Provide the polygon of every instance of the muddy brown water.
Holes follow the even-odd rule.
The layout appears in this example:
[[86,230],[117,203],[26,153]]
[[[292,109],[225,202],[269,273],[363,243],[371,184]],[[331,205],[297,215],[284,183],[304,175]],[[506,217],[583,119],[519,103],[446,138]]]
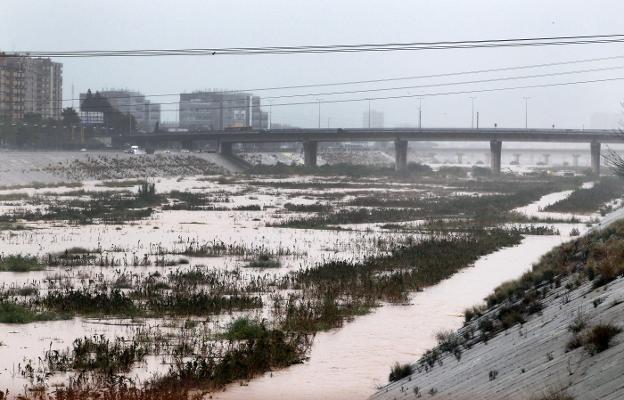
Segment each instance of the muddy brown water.
[[[458,328],[462,322],[464,309],[478,303],[500,283],[520,276],[543,254],[559,243],[569,239],[568,233],[574,226],[584,232],[584,224],[556,224],[562,234],[555,236],[528,236],[517,246],[500,250],[478,260],[473,267],[468,268],[433,287],[412,295],[408,305],[384,305],[338,329],[317,334],[307,362],[261,376],[247,383],[229,385],[226,390],[212,395],[216,399],[362,399],[374,393],[375,387],[386,383],[390,367],[395,362],[415,361],[421,353],[435,344],[434,334],[440,330]],[[214,212],[169,211],[156,214],[154,218],[120,227],[102,225],[69,226],[62,224],[32,223],[36,230],[17,232],[0,232],[0,247],[4,254],[25,253],[42,255],[75,246],[106,249],[118,246],[130,253],[143,254],[155,245],[182,247],[192,240],[203,242],[222,240],[227,243],[251,243],[272,249],[287,248],[296,254],[285,258],[280,274],[317,261],[332,259],[359,259],[368,255],[380,231],[372,225],[352,225],[353,231],[296,230],[264,227],[273,218],[263,211],[236,211]],[[128,321],[76,318],[66,321],[54,321],[20,325],[0,324],[0,388],[16,393],[26,390],[30,382],[19,375],[19,368],[28,360],[36,360],[48,349],[66,349],[76,337],[101,334],[111,337],[132,335],[134,324],[159,325],[159,320]],[[293,200],[284,193],[270,191],[239,194],[244,185],[224,185],[193,179],[158,179],[162,192],[174,189],[229,191],[232,195],[230,206],[262,203],[266,208]],[[0,272],[2,285],[20,285],[42,281],[55,274],[64,274],[56,268],[44,271],[23,274]],[[152,357],[129,375],[141,379],[168,368],[158,357]],[[219,268],[231,268],[241,264],[235,257],[192,259],[188,267],[200,263]],[[569,191],[550,195],[518,211],[534,216],[544,206],[567,196]],[[66,273],[74,275],[99,273],[110,274],[112,268],[80,267]],[[68,377],[57,374],[47,384],[62,383]],[[97,182],[86,182],[85,188],[95,189]],[[156,268],[162,271],[163,267],[143,267],[142,273]],[[401,233],[384,233],[389,237]]]

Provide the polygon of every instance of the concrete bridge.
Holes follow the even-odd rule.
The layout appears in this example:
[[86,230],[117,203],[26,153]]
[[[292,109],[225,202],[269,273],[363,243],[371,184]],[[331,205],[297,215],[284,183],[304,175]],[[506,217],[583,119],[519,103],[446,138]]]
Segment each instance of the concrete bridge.
[[491,168],[494,174],[500,174],[502,146],[502,142],[540,142],[587,143],[590,147],[592,171],[596,174],[600,173],[601,143],[624,143],[624,134],[615,131],[607,130],[540,129],[460,128],[387,128],[385,129],[290,129],[268,130],[240,130],[156,133],[139,135],[113,136],[111,141],[113,146],[118,147],[128,144],[156,147],[164,143],[179,142],[184,148],[192,149],[197,141],[209,141],[218,143],[218,152],[226,156],[232,156],[232,145],[238,143],[299,142],[303,144],[305,165],[311,167],[317,165],[318,142],[394,141],[395,146],[395,165],[397,170],[404,170],[407,166],[408,141],[422,141],[489,142],[491,154]]

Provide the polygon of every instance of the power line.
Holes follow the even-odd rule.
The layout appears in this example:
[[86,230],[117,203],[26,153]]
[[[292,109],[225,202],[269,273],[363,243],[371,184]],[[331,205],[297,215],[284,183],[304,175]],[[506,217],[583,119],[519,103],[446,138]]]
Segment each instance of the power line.
[[610,34],[608,35],[584,35],[496,39],[453,41],[421,42],[348,44],[325,45],[287,46],[211,48],[168,49],[97,50],[47,51],[36,51],[8,53],[3,55],[10,57],[16,57],[26,54],[37,57],[79,57],[83,58],[98,57],[141,57],[164,56],[205,56],[228,55],[266,55],[299,54],[341,53],[364,52],[409,51],[461,49],[511,47],[550,46],[619,43],[624,42],[624,34]]
[[[263,98],[269,100],[304,97],[325,96],[364,93],[371,93],[401,90],[416,89],[451,86],[498,82],[504,81],[526,79],[530,79],[559,76],[592,72],[608,71],[624,69],[624,65],[618,66],[593,68],[580,70],[554,72],[541,74],[523,75],[475,80],[436,83],[420,85],[400,86],[385,88],[377,88],[327,92],[304,93],[284,95],[268,96]],[[189,104],[191,107],[193,103],[186,103],[180,100],[165,102],[154,102],[149,105]],[[134,104],[125,104],[111,105],[112,108],[130,107]],[[239,102],[241,99],[221,100],[222,103],[233,102]],[[240,106],[236,106],[232,108],[240,108]]]
[[[258,92],[268,91],[298,89],[320,87],[326,87],[343,86],[396,81],[439,78],[466,75],[529,69],[586,63],[624,59],[624,55],[607,57],[582,59],[545,63],[484,69],[479,69],[435,74],[404,76],[351,81],[316,83],[307,84],[278,86],[217,91],[214,93]],[[144,97],[162,97],[179,96],[181,93],[159,93],[155,94],[114,96],[102,96],[108,99],[128,99]],[[63,102],[80,101],[82,98],[70,98],[61,100]]]
[[530,79],[583,73],[616,70],[624,68],[624,64],[619,66],[597,68],[572,71],[557,72],[540,74],[515,76],[466,81],[429,84],[424,85],[406,86],[383,88],[366,89],[347,91],[322,92],[303,94],[297,94],[263,97],[266,99],[289,98],[299,97],[335,95],[361,93],[379,92],[432,87],[448,86],[496,82],[501,81],[521,79]]
[[[478,93],[490,93],[510,90],[529,89],[549,87],[560,87],[585,84],[610,82],[619,81],[623,81],[624,77],[615,77],[613,78],[608,78],[578,81],[564,82],[545,84],[525,85],[517,86],[459,91],[437,92],[376,97],[329,100],[282,103],[273,103],[272,106],[293,106],[304,105],[333,104],[359,102],[374,100],[392,100],[408,98],[417,98],[456,95],[460,95]],[[214,108],[204,108],[200,110],[218,110],[232,108],[240,108],[238,107],[216,107]],[[179,112],[179,110],[161,110],[161,112]]]
[[[551,87],[559,87],[586,84],[619,81],[624,80],[624,77],[615,77],[613,78],[608,78],[588,80],[565,82],[515,86],[483,89],[475,89],[459,91],[437,92],[399,95],[376,97],[355,98],[349,99],[323,100],[320,104],[333,104],[357,102],[361,102],[371,100],[390,100],[407,98],[430,97],[465,94],[480,93],[487,93],[511,90],[528,89]],[[276,103],[272,103],[272,107],[281,106],[316,105],[319,101],[302,101],[300,102]],[[229,109],[240,108],[238,107],[213,107],[211,108],[197,108],[192,111],[199,111]],[[179,112],[178,108],[170,110],[161,110],[161,112]]]

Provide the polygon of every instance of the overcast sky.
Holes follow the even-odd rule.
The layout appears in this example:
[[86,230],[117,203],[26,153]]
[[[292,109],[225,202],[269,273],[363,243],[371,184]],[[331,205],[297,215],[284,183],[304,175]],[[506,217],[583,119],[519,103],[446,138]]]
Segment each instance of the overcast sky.
[[[0,49],[6,51],[165,48],[224,47],[436,41],[593,34],[623,34],[624,0],[454,0],[338,0],[328,1],[278,0],[248,1],[222,0],[116,0],[96,1],[74,0],[0,0]],[[87,89],[128,88],[148,94],[169,93],[215,88],[240,89],[398,77],[624,55],[624,44],[555,47],[309,55],[66,59],[60,60],[64,65],[64,98],[71,98],[72,83],[76,94]],[[471,96],[476,96],[475,105],[480,114],[481,126],[524,127],[524,95],[529,97],[529,127],[589,127],[591,115],[596,112],[619,113],[624,94],[624,80],[606,83],[447,96],[426,96],[423,102],[423,126],[471,126]],[[622,69],[617,70],[466,86],[403,90],[385,94],[415,94],[596,79],[624,76]],[[372,108],[384,112],[387,126],[418,125],[418,99],[372,101]],[[338,105],[324,104],[321,108],[322,126],[360,127],[368,101]],[[304,127],[317,125],[317,105],[272,107],[274,122],[283,122]],[[447,78],[446,82],[624,65],[624,59],[531,70]],[[446,81],[429,79],[395,82],[365,87],[421,85]],[[163,105],[163,120],[177,120],[176,105]],[[261,92],[262,96],[328,90],[322,88],[293,91]],[[343,97],[367,98],[371,95],[360,94]],[[173,101],[177,99],[160,97],[153,101]]]

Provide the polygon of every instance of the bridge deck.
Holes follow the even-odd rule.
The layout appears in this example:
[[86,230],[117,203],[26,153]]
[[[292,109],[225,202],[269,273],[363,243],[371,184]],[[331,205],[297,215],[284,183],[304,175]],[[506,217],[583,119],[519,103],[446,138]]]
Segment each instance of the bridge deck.
[[487,128],[472,129],[450,128],[432,128],[420,129],[402,128],[392,129],[292,129],[237,131],[214,131],[192,132],[158,133],[122,136],[113,136],[113,142],[152,143],[162,141],[196,141],[200,140],[239,143],[296,142],[313,141],[317,142],[366,141],[392,141],[396,140],[419,141],[490,141],[494,140],[510,142],[559,142],[582,143],[596,142],[609,143],[624,143],[624,134],[616,131],[606,130],[521,129],[509,129]]

